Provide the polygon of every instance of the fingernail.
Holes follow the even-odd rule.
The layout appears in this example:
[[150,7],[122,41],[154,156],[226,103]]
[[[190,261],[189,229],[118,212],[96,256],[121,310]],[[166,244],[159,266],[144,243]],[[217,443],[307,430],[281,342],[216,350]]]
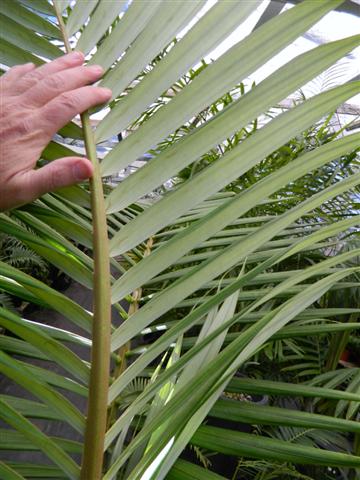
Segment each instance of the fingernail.
[[24,64],[24,66],[30,68],[34,68],[35,66],[35,64],[31,62]]
[[75,51],[70,53],[71,58],[73,58],[75,60],[83,60],[84,58],[84,54],[81,52],[79,51]]
[[95,74],[100,75],[102,75],[104,71],[104,69],[99,65],[95,65],[88,67],[88,71],[89,70]]
[[75,164],[73,168],[73,172],[75,180],[79,181],[84,180],[90,177],[91,176],[88,166],[87,167],[84,163],[78,162],[80,163]]
[[112,95],[112,90],[108,89],[110,88],[98,87],[100,91],[105,95],[103,96],[106,96],[110,98]]

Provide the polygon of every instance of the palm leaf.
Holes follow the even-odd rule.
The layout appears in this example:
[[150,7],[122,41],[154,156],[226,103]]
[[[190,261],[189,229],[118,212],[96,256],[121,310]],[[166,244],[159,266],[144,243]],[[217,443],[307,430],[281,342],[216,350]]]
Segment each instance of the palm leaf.
[[[62,136],[82,139],[96,170],[89,192],[85,185],[61,190],[0,217],[0,231],[14,237],[94,293],[94,312],[89,312],[75,302],[15,267],[0,262],[0,286],[6,293],[61,313],[71,322],[66,329],[48,326],[0,308],[0,324],[19,338],[1,335],[0,371],[36,397],[28,401],[12,394],[0,396],[2,418],[10,426],[8,443],[0,446],[43,451],[55,466],[3,461],[0,471],[5,478],[114,478],[222,478],[216,474],[177,458],[188,443],[228,454],[288,462],[343,467],[358,467],[358,457],[321,448],[292,445],[282,440],[202,426],[208,414],[250,423],[359,433],[358,424],[350,419],[358,409],[357,376],[346,392],[332,389],[338,384],[326,376],[323,387],[263,380],[237,379],[234,373],[273,341],[325,335],[332,332],[358,329],[358,323],[330,320],[359,310],[357,306],[326,308],[321,302],[327,292],[356,287],[358,283],[347,278],[359,269],[343,265],[360,254],[356,249],[338,255],[341,234],[354,232],[360,220],[351,204],[360,181],[357,167],[333,176],[328,184],[297,199],[277,193],[354,151],[359,145],[359,133],[333,139],[283,165],[276,164],[265,177],[257,176],[250,187],[244,189],[240,179],[250,175],[260,162],[360,91],[357,81],[328,90],[276,117],[261,128],[256,129],[188,179],[152,202],[151,193],[216,147],[221,146],[280,101],[336,63],[360,43],[358,35],[321,46],[290,61],[258,85],[190,128],[191,121],[229,91],[306,31],[342,1],[303,2],[262,25],[188,80],[191,69],[249,17],[260,2],[218,2],[201,16],[202,0],[181,3],[161,1],[147,2],[68,1],[16,0],[18,12],[5,0],[0,8],[4,39],[1,63],[8,66],[31,60],[38,64],[62,54],[61,42],[88,53],[89,63],[99,63],[107,70],[101,84],[113,88],[113,99],[94,133],[90,129],[88,113],[82,116],[82,129],[71,123],[59,132]],[[225,387],[230,391],[267,392],[277,396],[299,395],[313,399],[320,398],[338,400],[337,414],[347,413],[347,419],[268,406],[265,410],[218,399]],[[79,443],[52,437],[39,430],[31,420],[64,421],[86,436]],[[114,188],[102,187],[101,179],[128,166],[151,149],[156,156]],[[126,129],[129,134],[98,163],[95,145]],[[51,141],[41,156],[48,161],[74,153],[75,148]],[[90,401],[87,418],[72,404],[62,390],[85,396]],[[73,352],[74,345],[93,349],[90,365]],[[143,390],[128,404],[121,397],[131,385],[141,385]],[[341,213],[338,222],[318,215],[323,205]],[[110,292],[113,306],[125,320],[120,326],[110,319]],[[161,337],[141,347],[141,337],[160,331]],[[82,469],[69,455],[83,451]],[[66,373],[47,372],[48,365],[64,368]],[[168,141],[180,128],[182,133],[175,142]],[[339,198],[347,201],[345,210],[338,209]],[[170,362],[156,361],[171,352]],[[265,205],[271,215],[262,214]],[[126,309],[119,302],[130,301]],[[337,254],[328,255],[331,246]]]

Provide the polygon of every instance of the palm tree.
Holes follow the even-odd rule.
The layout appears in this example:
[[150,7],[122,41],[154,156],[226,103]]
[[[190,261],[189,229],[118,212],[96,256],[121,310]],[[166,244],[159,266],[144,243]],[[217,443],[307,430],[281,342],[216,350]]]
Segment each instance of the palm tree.
[[[2,478],[142,479],[223,478],[218,474],[178,457],[188,444],[236,457],[248,457],[277,463],[353,469],[360,466],[356,452],[333,451],[315,440],[310,445],[288,441],[291,436],[270,434],[263,426],[315,429],[323,439],[328,431],[360,434],[353,407],[349,417],[269,406],[265,408],[221,397],[222,392],[310,398],[358,404],[360,397],[354,388],[346,391],[306,384],[293,377],[289,382],[237,377],[241,368],[275,342],[356,330],[357,320],[333,322],[332,317],[359,313],[358,306],[329,308],[321,301],[328,291],[355,287],[356,281],[348,281],[359,267],[346,264],[360,254],[358,248],[327,254],[344,232],[353,232],[359,222],[355,197],[360,174],[355,167],[332,177],[324,188],[311,189],[296,202],[275,195],[286,187],[357,149],[360,135],[355,133],[319,145],[269,169],[244,188],[226,189],[265,159],[360,91],[358,81],[327,90],[272,119],[154,201],[149,194],[252,122],[359,45],[360,35],[322,45],[295,58],[243,95],[181,135],[115,188],[103,187],[102,179],[122,170],[184,126],[190,126],[193,119],[340,4],[339,0],[320,2],[305,1],[263,24],[188,81],[187,73],[248,17],[261,2],[217,2],[189,29],[184,31],[206,3],[201,0],[186,2],[133,0],[129,7],[126,1],[17,0],[0,2],[3,44],[1,64],[9,66],[28,60],[40,64],[74,48],[84,51],[90,63],[102,64],[106,72],[101,84],[113,88],[113,99],[95,131],[90,127],[89,112],[82,115],[82,128],[72,123],[59,132],[63,137],[82,140],[96,172],[90,184],[61,190],[8,214],[0,214],[0,232],[11,235],[94,293],[94,306],[91,312],[46,284],[4,262],[0,262],[0,286],[2,291],[63,314],[73,326],[64,330],[24,318],[0,306],[0,325],[17,337],[1,336],[0,371],[32,395],[30,400],[4,394],[0,396],[0,417],[10,428],[2,430],[1,449],[40,450],[53,464],[13,462],[4,455],[0,467]],[[37,418],[68,423],[80,436],[80,441],[52,437],[37,427]],[[244,422],[261,428],[247,433],[206,425],[208,416]],[[136,127],[98,163],[95,147],[135,123]],[[339,220],[318,214],[340,198],[355,202]],[[52,141],[41,156],[46,162],[73,153],[71,146]],[[86,416],[73,403],[73,395],[88,399]],[[78,345],[91,352],[91,361],[82,359],[72,347]],[[121,325],[111,318],[111,305],[122,318]],[[282,202],[280,209],[260,210],[273,202]],[[60,373],[49,372],[49,363],[60,367]],[[33,357],[45,362],[34,367]],[[82,455],[80,467],[73,455]],[[177,90],[178,81],[187,85]]]

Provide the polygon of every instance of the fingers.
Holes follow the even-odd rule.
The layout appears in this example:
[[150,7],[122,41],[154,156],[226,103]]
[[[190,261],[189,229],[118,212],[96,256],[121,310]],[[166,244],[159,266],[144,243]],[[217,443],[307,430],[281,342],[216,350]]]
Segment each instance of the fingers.
[[78,66],[84,64],[84,54],[81,52],[75,51],[77,52],[72,52],[56,59],[39,67],[35,71],[28,75],[28,77],[33,79],[39,81],[54,73]]
[[91,163],[88,159],[79,157],[65,157],[52,162],[45,166],[37,170],[31,170],[18,175],[12,179],[12,181],[5,185],[5,193],[1,192],[0,199],[0,211],[6,210],[32,201],[44,194],[63,187],[69,186],[91,177],[93,173],[93,168]]
[[92,107],[110,100],[112,92],[108,89],[88,85],[101,78],[102,69],[96,66],[83,67],[84,55],[77,51],[37,68],[32,64],[21,65],[13,68],[0,79],[2,88],[1,107],[7,114],[2,120],[1,130],[2,138],[0,161],[0,177],[6,180],[0,190],[0,210],[4,210],[33,200],[44,193],[79,182],[90,177],[93,171],[91,163],[86,159],[75,157],[65,157],[37,170],[33,170],[37,160],[53,135],[77,115]]
[[28,72],[19,79],[17,81],[12,88],[11,94],[18,95],[28,90],[42,80],[55,73],[82,65],[84,61],[84,55],[80,52],[72,52],[57,59],[41,66]]
[[46,77],[37,83],[31,88],[26,91],[22,96],[23,102],[29,106],[41,106],[47,103],[51,100],[64,92],[76,89],[94,82],[102,76],[103,70],[101,66],[94,65],[90,67],[81,66],[60,71]]
[[8,70],[5,74],[1,76],[0,81],[1,86],[2,88],[6,88],[9,86],[16,80],[23,77],[26,74],[30,72],[35,69],[35,65],[32,63],[26,63],[28,64],[18,65],[13,67]]
[[99,104],[107,102],[111,98],[112,94],[110,89],[90,86],[86,86],[74,90],[63,93],[49,102],[40,109],[38,111],[38,117],[44,131],[50,138],[61,128],[73,119],[78,113],[82,113],[86,110]]
[[58,189],[64,187],[70,186],[87,179],[91,177],[93,173],[93,168],[91,163],[88,159],[79,157],[65,157],[52,162],[45,166],[36,170],[33,170],[26,173],[25,186],[28,190],[22,193],[29,195],[29,199],[22,199],[22,203],[24,202],[30,201],[44,194]]

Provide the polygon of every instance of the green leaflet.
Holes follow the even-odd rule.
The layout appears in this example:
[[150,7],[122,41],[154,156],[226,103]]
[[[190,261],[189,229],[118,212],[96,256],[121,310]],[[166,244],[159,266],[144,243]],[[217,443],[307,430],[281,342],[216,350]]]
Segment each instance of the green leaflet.
[[25,480],[23,476],[18,473],[9,466],[4,463],[0,460],[0,470],[1,478],[3,478],[3,480]]
[[314,428],[338,431],[359,433],[360,429],[360,424],[354,421],[340,419],[328,416],[310,413],[302,411],[294,411],[276,407],[252,404],[253,403],[242,402],[219,398],[209,413],[209,415],[218,418],[232,420],[238,422],[243,422],[258,425],[264,424],[269,425],[285,425],[306,428]]
[[176,462],[166,477],[170,480],[187,480],[190,478],[194,480],[225,480],[225,478],[207,469],[203,468],[199,466],[180,459],[176,461]]
[[[151,29],[155,26],[147,24],[157,12],[158,14],[159,6],[164,4],[159,0],[146,3],[140,0],[134,0],[129,6],[125,14],[112,31],[111,36],[107,37],[90,60],[89,64],[98,64],[102,65],[104,69],[108,69],[113,63],[116,60],[126,51],[129,46],[145,28]],[[117,96],[115,90],[113,90],[113,97]],[[133,56],[132,51],[125,54]],[[113,88],[119,87],[116,82]],[[116,89],[120,93],[121,87]],[[132,44],[131,49],[134,48]]]
[[[65,237],[65,238],[69,238],[75,242],[90,248],[92,247],[91,225],[86,223],[79,217],[76,217],[73,211],[72,214],[72,219],[63,215],[59,211],[58,215],[52,208],[51,210],[43,207],[30,205],[31,206],[25,208],[26,211],[31,213],[33,217],[35,217]],[[64,204],[63,208],[65,213],[66,208]],[[53,205],[55,203],[53,199],[52,201]]]
[[[0,429],[0,445],[3,450],[5,446],[10,450],[28,450],[33,451],[37,449],[36,445],[30,441],[25,435],[18,431],[7,429]],[[56,444],[66,452],[71,453],[81,453],[81,443],[69,440],[50,437]],[[11,466],[17,467],[18,463],[16,462],[10,462]]]
[[[197,320],[214,306],[233,292],[239,289],[246,281],[246,277],[251,277],[252,272],[250,271],[231,286],[225,289],[208,302],[191,313],[181,321],[170,331],[164,333],[162,337],[155,342],[149,347],[148,352],[145,353],[129,367],[122,377],[116,380],[110,389],[110,400],[118,395],[127,383],[144,369],[149,362],[157,356],[179,335],[183,334],[190,326],[195,325]],[[191,358],[195,355],[197,351],[202,349],[220,333],[227,328],[246,315],[248,311],[252,311],[264,303],[263,299],[252,304],[246,311],[235,316],[202,341],[200,345],[195,346],[191,351],[181,357],[181,358],[173,368],[178,369],[189,360],[186,358]],[[356,256],[356,252],[350,252],[339,258],[328,259],[325,263],[327,267],[332,264],[336,265],[339,261]],[[308,278],[326,266],[318,265],[304,271],[303,278]],[[152,385],[147,388],[143,395],[138,398],[135,404],[139,401],[140,406],[155,387],[157,385]],[[171,369],[162,375],[162,382],[166,380],[166,376],[172,374]],[[256,320],[261,320],[263,315],[260,310]],[[288,286],[289,281],[284,281],[282,287],[285,288]],[[260,269],[258,266],[255,271]],[[295,284],[297,280],[295,277]]]
[[21,285],[40,301],[50,306],[55,310],[64,315],[70,320],[85,330],[90,332],[91,324],[91,315],[85,311],[82,307],[67,297],[32,277],[0,261],[0,274],[12,280],[17,282]]
[[325,398],[337,400],[343,399],[346,400],[352,400],[356,402],[360,402],[360,395],[342,391],[343,390],[333,390],[329,388],[317,387],[299,384],[291,384],[284,382],[277,382],[264,379],[243,378],[233,377],[227,387],[227,391],[232,392],[242,392],[256,395],[259,394],[277,395],[284,396],[297,396]]
[[41,351],[50,359],[56,362],[76,378],[86,385],[88,384],[90,370],[86,364],[75,354],[69,349],[57,341],[51,338],[48,334],[41,330],[33,324],[26,323],[18,316],[0,307],[0,325],[13,333]]
[[[178,217],[186,212],[194,205],[199,203],[211,194],[220,190],[253,167],[262,159],[291,138],[350,97],[359,92],[360,82],[355,82],[324,92],[302,104],[280,115],[273,120],[197,175],[161,199],[124,227],[110,242],[111,254],[116,255],[131,248],[161,229],[172,219]],[[109,208],[110,213],[116,208]]]
[[269,438],[216,428],[217,427],[201,426],[192,439],[192,443],[213,450],[230,455],[243,456],[262,459],[265,457],[275,460],[300,464],[307,464],[346,467],[360,467],[360,458],[355,456],[341,453],[327,451],[320,449]]
[[80,433],[82,433],[84,428],[85,420],[81,413],[62,395],[47,385],[44,380],[40,380],[31,375],[31,369],[24,364],[2,352],[0,352],[0,371],[5,375],[23,387],[61,415],[63,420],[65,421]]
[[133,316],[131,322],[127,322],[117,329],[112,336],[112,345],[114,349],[140,331],[152,321],[169,309],[170,305],[174,306],[180,301],[199,288],[207,281],[218,276],[234,265],[238,264],[257,248],[295,220],[324,201],[358,184],[360,180],[360,174],[357,174],[315,195],[298,206],[260,228],[256,233],[234,243],[213,257],[190,270],[185,276],[180,278],[166,289],[158,294],[138,312]]
[[55,38],[60,39],[61,35],[59,30],[56,26],[30,10],[18,4],[14,10],[14,0],[2,0],[0,3],[0,12],[4,15],[10,18],[20,24],[32,30],[45,35]]
[[18,413],[3,400],[0,400],[0,418],[8,423],[14,428],[23,433],[23,435],[36,445],[56,464],[72,479],[78,479],[79,468],[75,462],[57,445],[47,436],[44,434],[35,426]]
[[86,54],[90,52],[104,33],[116,18],[123,8],[126,3],[126,0],[120,0],[110,3],[105,0],[100,0],[97,4],[96,9],[89,22],[85,27],[76,45],[76,49],[81,51]]
[[[113,164],[115,171],[125,166],[119,167],[119,159],[123,160],[120,152],[126,149],[126,153],[128,164],[146,151],[193,116],[218,98],[240,81],[263,64],[291,42],[340,2],[331,0],[325,3],[303,2],[295,9],[291,9],[268,22],[233,47],[209,67],[186,88],[177,95],[163,108],[139,129],[113,151],[103,165],[106,170],[109,163]],[[119,132],[116,123],[111,126],[107,125],[107,135]],[[101,134],[102,124],[107,121],[106,117],[97,129],[97,141],[105,140]],[[274,31],[278,32],[277,36],[272,35]]]
[[60,12],[63,12],[66,7],[70,4],[71,0],[54,0],[54,3],[56,3],[58,8]]
[[77,2],[74,7],[71,11],[67,19],[66,24],[66,30],[69,36],[70,37],[78,31],[83,25],[89,16],[97,5],[97,0],[86,0],[81,2]]
[[[360,329],[360,324],[356,323],[330,323],[322,322],[317,325],[295,327],[295,326],[286,327],[273,336],[272,340],[286,339],[287,338],[306,337],[316,335],[325,335],[331,333],[335,333],[350,330]],[[183,342],[184,351],[192,347],[197,342],[197,337],[187,337]],[[237,333],[231,333],[226,335],[224,343],[226,345],[237,338]],[[147,347],[142,347],[140,348],[135,348],[130,351],[128,355],[138,354],[146,351]],[[313,321],[317,321],[315,317]]]
[[44,418],[54,420],[61,420],[61,416],[60,416],[50,408],[46,405],[42,403],[24,399],[15,396],[7,395],[0,394],[0,400],[4,401],[18,412],[26,417],[35,418]]
[[[103,85],[109,88],[115,88],[115,92],[122,92],[131,82],[158,53],[183,29],[196,14],[204,4],[205,0],[194,0],[191,2],[172,2],[162,1],[160,6],[156,11],[154,15],[150,15],[149,21],[147,25],[131,45],[124,57],[122,57],[118,63],[106,76],[104,80]],[[96,135],[96,141],[104,140],[104,138],[100,138],[101,132],[106,132],[106,139],[110,135],[118,133],[120,129],[110,117],[106,118],[100,122]],[[141,26],[143,22],[143,16],[138,15],[133,26],[135,30]],[[153,9],[158,3],[154,2],[156,4],[146,7],[146,9]],[[128,14],[130,14],[130,8]]]
[[[171,49],[169,53],[157,64],[157,68],[149,72],[135,89],[131,90],[127,96],[121,99],[108,115],[102,126],[99,127],[98,136],[110,125],[116,124],[118,131],[122,131],[155,100],[194,65],[199,61],[217,45],[257,7],[260,2],[256,1],[238,4],[236,9],[231,2],[219,2],[199,20],[187,35]],[[104,79],[103,84],[112,88],[114,99],[121,91],[122,79],[112,80],[110,75]],[[142,35],[150,35],[157,26],[158,17],[157,14],[147,27],[147,32]],[[100,55],[95,54],[92,61],[98,61],[102,64]],[[131,51],[136,45],[132,45],[130,53],[131,58],[136,58],[136,52]],[[143,47],[137,40],[136,48],[143,51]],[[110,46],[113,36],[106,41]],[[145,37],[142,43],[149,43]],[[139,27],[138,20],[134,26]],[[208,35],[208,31],[212,31],[212,35]],[[106,47],[102,45],[101,52]],[[127,21],[127,15],[123,20]],[[130,39],[126,38],[127,44]],[[118,28],[123,26],[119,24]]]
[[[309,79],[313,77],[346,53],[350,49],[359,44],[360,36],[355,37],[323,45],[299,56],[275,72],[245,95],[234,102],[206,123],[175,144],[169,147],[136,172],[125,179],[109,196],[108,202],[119,206],[126,205],[139,198],[150,190],[160,185],[211,148],[222,142],[225,138],[248,123],[278,102],[298,88]],[[106,166],[111,162],[112,157],[116,157],[117,169],[123,168],[128,164],[118,163],[123,158],[128,163],[129,157],[120,155],[124,145],[131,140],[131,136],[107,155],[102,163],[103,172],[111,174],[112,170],[106,170]],[[118,104],[122,113],[126,112],[126,101],[137,92],[137,88]],[[129,151],[129,147],[125,149]]]
[[49,14],[53,16],[54,15],[54,11],[52,5],[46,0],[15,0],[16,2],[24,5],[29,7],[42,13]]
[[59,57],[63,52],[57,47],[42,37],[37,35],[31,30],[0,13],[0,28],[2,37],[8,42],[18,47],[40,56],[52,59]]
[[[211,212],[200,220],[166,242],[164,246],[147,257],[140,262],[113,284],[113,298],[121,298],[136,288],[140,282],[144,283],[179,258],[186,252],[228,224],[235,218],[243,214],[255,204],[258,199],[270,194],[283,185],[300,176],[309,168],[315,168],[335,156],[340,155],[348,149],[354,148],[359,140],[360,136],[356,134],[355,138],[347,137],[343,140],[323,146],[314,151],[309,153],[276,172],[239,195]],[[357,225],[351,219],[349,225]]]
[[[325,292],[333,283],[349,274],[351,269],[343,272],[336,273],[310,286],[300,294],[290,300],[270,314],[264,315],[262,319],[243,333],[231,344],[227,347],[197,375],[175,396],[165,406],[161,414],[173,419],[173,423],[169,424],[169,428],[157,445],[154,445],[133,471],[134,480],[138,480],[150,464],[168,443],[178,428],[183,427],[195,411],[210,398],[215,391],[228,380],[244,361],[260,347],[269,338],[307,306],[311,304]],[[117,459],[103,479],[110,480],[132,452],[158,425],[161,419],[155,417],[141,432]],[[107,435],[109,443],[123,418],[124,414],[113,426],[109,431]],[[126,414],[130,414],[127,410]]]
[[[132,313],[127,319],[127,306],[114,305],[127,320],[112,334],[112,348],[116,350],[128,341],[156,330],[165,332],[132,362],[130,346],[110,356],[116,363],[109,394],[112,419],[106,437],[109,463],[103,467],[103,480],[123,476],[140,480],[168,446],[169,450],[152,478],[221,480],[220,476],[176,458],[189,441],[201,443],[208,433],[201,424],[208,412],[225,417],[227,405],[216,399],[227,383],[228,391],[267,392],[272,395],[311,397],[316,409],[317,398],[338,400],[336,413],[350,418],[359,408],[357,372],[332,372],[315,380],[327,387],[232,378],[234,371],[271,341],[359,328],[353,319],[347,323],[335,323],[340,316],[359,313],[354,305],[318,308],[317,300],[326,301],[325,293],[358,288],[357,270],[346,265],[355,265],[358,249],[325,259],[320,254],[341,248],[339,236],[354,231],[360,221],[355,215],[343,218],[341,203],[359,183],[360,175],[342,171],[347,178],[300,203],[296,197],[268,198],[279,190],[318,169],[332,168],[337,159],[354,151],[360,142],[359,134],[349,135],[304,155],[238,194],[220,191],[261,161],[267,154],[301,132],[359,90],[359,83],[342,86],[319,96],[275,119],[217,162],[156,203],[137,201],[193,162],[356,47],[359,35],[325,45],[294,59],[219,114],[122,182],[112,193],[106,185],[108,208],[107,229],[112,248],[111,266],[124,275],[113,283],[113,302],[133,295]],[[96,129],[99,141],[126,128],[210,50],[214,49],[260,2],[239,2],[235,9],[232,2],[219,1],[181,38],[167,46],[207,2],[132,1],[56,0],[72,46],[87,52],[87,63],[101,63],[107,71],[100,84],[113,86],[117,104]],[[37,398],[33,401],[0,394],[0,414],[13,429],[0,429],[0,450],[44,451],[56,466],[10,462],[0,465],[1,478],[79,478],[80,470],[69,455],[82,453],[84,444],[44,435],[28,422],[34,418],[65,421],[81,434],[87,421],[65,396],[70,392],[88,400],[87,378],[90,365],[72,354],[64,345],[93,346],[89,333],[102,334],[97,321],[84,308],[27,274],[0,262],[0,289],[19,298],[56,310],[85,332],[80,335],[23,319],[2,308],[1,323],[21,338],[0,334],[1,372]],[[317,2],[304,1],[260,27],[200,73],[148,121],[122,141],[100,164],[105,175],[123,168],[159,142],[279,52],[327,13],[341,4],[340,0]],[[84,285],[91,288],[94,266],[87,249],[92,250],[91,194],[85,184],[45,195],[32,204],[0,216],[0,232],[20,240]],[[46,0],[3,0],[0,11],[5,39],[0,47],[3,65],[47,61],[60,53],[53,5]],[[315,464],[354,466],[358,458],[318,449],[296,450],[284,442],[269,444],[254,436],[241,438],[215,431],[228,439],[223,448],[240,456],[256,450],[261,458],[297,462],[308,461]],[[231,409],[232,418],[253,423],[315,426],[320,429],[360,432],[357,423],[334,417],[266,408],[262,410],[246,406],[243,410]],[[152,412],[139,428],[137,437],[124,440],[128,426],[155,397]],[[51,142],[43,152],[42,160],[53,161],[78,149]],[[66,137],[83,138],[83,129],[72,122],[59,132]],[[54,373],[42,365],[48,357],[66,368],[71,376]],[[137,376],[148,375],[152,360],[157,372],[141,391]],[[322,211],[331,210],[328,218],[319,218],[311,212],[322,205]],[[161,354],[168,368],[162,370],[155,358]],[[175,342],[176,350],[168,363],[165,355]],[[344,382],[349,384],[348,391],[332,390]],[[107,393],[107,382],[102,382],[98,391]],[[142,243],[154,234],[154,245]],[[37,358],[41,367],[29,363]],[[192,311],[186,306],[197,303]],[[98,409],[99,417],[106,409]]]
[[[90,288],[92,281],[90,269],[81,261],[85,259],[87,263],[91,263],[90,259],[87,260],[85,255],[59,235],[54,233],[54,239],[49,235],[46,241],[32,233],[29,232],[23,227],[11,220],[5,214],[0,214],[0,225],[1,231],[20,239],[36,252],[59,268],[84,285]],[[21,214],[22,218],[28,219],[32,227],[39,227],[39,220],[29,218]],[[41,226],[46,230],[52,230],[44,224]]]
[[0,46],[0,52],[1,58],[4,63],[10,67],[20,64],[31,62],[38,66],[44,63],[44,61],[29,52],[18,47],[10,43],[3,39],[1,39]]

